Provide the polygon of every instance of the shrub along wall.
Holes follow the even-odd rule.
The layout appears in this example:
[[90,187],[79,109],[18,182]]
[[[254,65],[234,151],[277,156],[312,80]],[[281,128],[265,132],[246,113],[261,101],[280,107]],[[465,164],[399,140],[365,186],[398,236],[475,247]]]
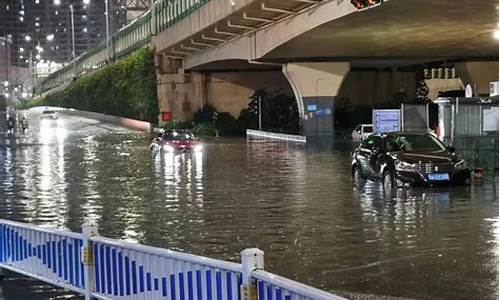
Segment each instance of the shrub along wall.
[[158,113],[156,80],[153,51],[149,49],[141,49],[131,55],[89,75],[79,78],[63,90],[32,101],[28,106],[49,105],[66,107],[97,112],[147,121],[157,123]]

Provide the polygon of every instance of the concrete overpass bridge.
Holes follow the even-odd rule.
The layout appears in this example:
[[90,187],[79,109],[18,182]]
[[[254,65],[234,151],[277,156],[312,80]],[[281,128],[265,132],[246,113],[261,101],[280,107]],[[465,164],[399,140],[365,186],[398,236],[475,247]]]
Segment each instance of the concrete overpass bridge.
[[[360,11],[348,0],[158,0],[145,15],[113,37],[111,52],[121,55],[136,46],[150,45],[155,49],[157,67],[158,91],[160,111],[169,111],[175,120],[188,120],[202,105],[211,104],[221,111],[226,111],[236,116],[248,103],[248,97],[258,88],[283,89],[295,95],[304,125],[304,135],[330,135],[333,129],[332,110],[335,97],[348,96],[357,105],[374,105],[401,90],[407,91],[409,97],[414,96],[417,79],[421,77],[423,67],[453,63],[457,77],[440,80],[431,89],[456,88],[468,83],[477,83],[479,92],[486,92],[490,81],[498,80],[498,40],[494,35],[498,30],[498,3],[491,0],[403,0],[388,0]],[[85,57],[85,62],[55,74],[65,80],[102,66],[109,54],[102,46]],[[327,113],[319,119],[308,111],[308,106]]]
[[[331,135],[333,128],[332,113],[317,119],[314,113],[308,113],[308,106],[321,111],[332,112],[335,97],[341,94],[367,99],[369,105],[388,97],[402,88],[414,94],[417,74],[415,67],[445,61],[456,62],[457,75],[464,80],[451,79],[451,88],[464,81],[479,84],[480,92],[486,92],[490,81],[498,80],[498,40],[493,36],[498,28],[498,7],[495,1],[397,0],[386,1],[379,5],[360,11],[348,0],[233,1],[212,0],[193,14],[153,38],[152,42],[159,56],[159,93],[161,110],[171,111],[175,117],[189,118],[189,113],[205,103],[211,103],[236,115],[248,100],[248,96],[258,87],[291,88],[297,100],[305,135]],[[450,83],[437,84],[437,90]],[[470,61],[482,61],[478,65]]]

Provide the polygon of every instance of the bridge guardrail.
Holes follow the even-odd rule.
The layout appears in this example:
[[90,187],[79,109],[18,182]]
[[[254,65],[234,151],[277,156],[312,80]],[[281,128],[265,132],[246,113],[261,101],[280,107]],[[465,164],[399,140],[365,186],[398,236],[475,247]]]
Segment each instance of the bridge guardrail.
[[4,220],[0,220],[0,267],[65,288],[85,295],[85,299],[159,299],[182,300],[305,300],[313,299],[322,300],[338,300],[343,298],[282,277],[274,274],[263,271],[264,263],[264,253],[258,249],[246,249],[241,252],[242,264],[230,262],[160,248],[120,241],[99,236],[95,226],[88,224],[82,225],[82,234],[44,228],[37,226]]

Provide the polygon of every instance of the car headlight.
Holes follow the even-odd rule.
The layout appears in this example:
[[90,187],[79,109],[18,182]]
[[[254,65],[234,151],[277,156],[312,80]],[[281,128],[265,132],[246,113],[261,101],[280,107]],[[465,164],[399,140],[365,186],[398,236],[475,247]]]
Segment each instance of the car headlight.
[[193,149],[195,152],[201,152],[203,150],[203,146],[201,145],[195,145]]
[[175,149],[173,149],[175,148],[169,145],[163,145],[162,148],[165,152],[174,152]]
[[460,170],[469,168],[469,165],[467,161],[463,159],[462,159],[455,164],[455,169],[460,169]]
[[401,171],[414,171],[415,169],[415,168],[414,164],[407,163],[402,161],[398,161],[396,164],[396,170]]

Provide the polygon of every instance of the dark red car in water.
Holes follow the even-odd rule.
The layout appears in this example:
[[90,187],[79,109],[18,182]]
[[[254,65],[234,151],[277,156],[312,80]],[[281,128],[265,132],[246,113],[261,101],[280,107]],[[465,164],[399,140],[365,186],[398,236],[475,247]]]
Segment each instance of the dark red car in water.
[[157,150],[162,151],[166,153],[185,152],[198,152],[202,151],[202,145],[199,140],[194,135],[190,130],[178,130],[170,129],[162,132],[154,139],[150,146],[150,150]]

